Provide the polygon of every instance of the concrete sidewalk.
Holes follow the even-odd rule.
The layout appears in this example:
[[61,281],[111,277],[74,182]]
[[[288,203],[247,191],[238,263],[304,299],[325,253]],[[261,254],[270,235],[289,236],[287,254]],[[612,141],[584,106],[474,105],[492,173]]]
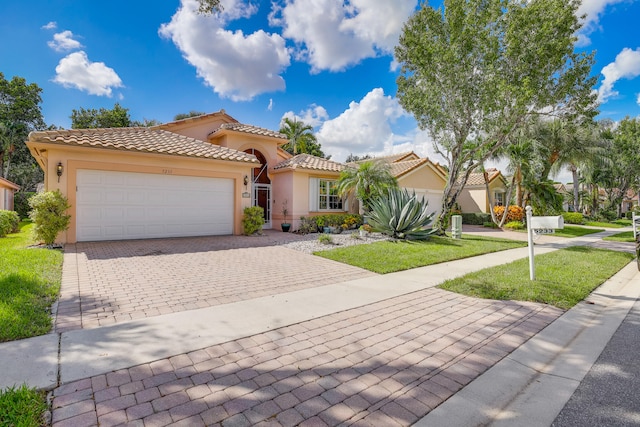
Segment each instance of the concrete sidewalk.
[[[5,369],[0,381],[0,388],[23,383],[49,390],[64,384],[56,390],[58,408],[53,421],[65,426],[85,418],[87,426],[100,419],[102,424],[107,424],[107,414],[102,418],[97,402],[86,394],[86,379],[91,378],[89,385],[132,367],[148,366],[205,348],[213,349],[251,337],[256,337],[306,322],[319,321],[336,314],[371,310],[377,303],[394,304],[435,286],[443,281],[483,268],[507,263],[527,256],[527,248],[522,248],[380,276],[376,276],[201,309],[147,318],[95,329],[77,330],[9,343],[0,344],[0,364]],[[458,385],[457,393],[443,404],[438,401],[429,402],[436,408],[423,418],[400,418],[423,425],[476,425],[508,423],[529,419],[532,425],[549,425],[564,405],[640,294],[640,278],[633,263],[596,290],[588,300],[594,304],[579,304],[532,338],[523,343],[510,337],[511,354],[466,386]],[[536,255],[567,246],[594,244],[611,231],[581,238],[568,240],[548,239],[549,243],[536,246]],[[540,309],[525,304],[517,306],[532,314],[512,318],[515,323],[537,318]],[[548,323],[561,313],[552,310],[542,317]],[[539,410],[541,403],[552,409],[541,419]],[[536,332],[547,324],[539,322],[525,330]],[[463,297],[456,304],[466,307],[473,303]],[[324,423],[345,419],[331,415]],[[81,394],[82,400],[69,399],[69,395]],[[427,298],[441,298],[439,290]],[[118,399],[127,400],[129,395],[118,395]],[[540,395],[553,398],[540,401]],[[482,305],[480,312],[489,308]]]

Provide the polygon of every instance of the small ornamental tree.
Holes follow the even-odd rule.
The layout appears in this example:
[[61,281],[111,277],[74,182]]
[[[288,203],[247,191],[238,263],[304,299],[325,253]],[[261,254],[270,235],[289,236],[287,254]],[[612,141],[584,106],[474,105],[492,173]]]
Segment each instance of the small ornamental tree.
[[59,190],[37,193],[29,200],[29,204],[32,210],[29,215],[35,225],[33,229],[34,237],[37,241],[44,241],[45,244],[51,246],[60,232],[65,231],[69,226],[71,216],[65,213],[70,206],[66,197],[61,194]]

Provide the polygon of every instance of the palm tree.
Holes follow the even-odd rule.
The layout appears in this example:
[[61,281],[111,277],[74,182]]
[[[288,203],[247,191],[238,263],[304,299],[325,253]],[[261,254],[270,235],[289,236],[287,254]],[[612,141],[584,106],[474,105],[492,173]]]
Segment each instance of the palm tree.
[[369,160],[359,164],[357,168],[353,167],[349,167],[341,172],[337,185],[338,194],[341,196],[353,195],[360,201],[360,209],[362,213],[370,212],[371,202],[373,199],[382,195],[389,189],[398,187],[396,178],[391,174],[389,164],[382,161]]
[[577,129],[576,136],[576,140],[579,144],[573,144],[565,148],[561,153],[557,161],[552,167],[552,172],[559,172],[561,168],[567,166],[572,175],[574,208],[576,212],[581,212],[580,193],[580,172],[589,173],[595,167],[606,165],[608,163],[607,152],[607,147],[612,136],[607,128],[608,123],[602,123],[595,125],[592,123],[587,123]]
[[310,148],[317,144],[317,140],[314,134],[312,133],[313,127],[295,119],[285,118],[280,128],[279,132],[287,136],[290,141],[282,147],[291,154],[295,155],[299,153],[304,153],[315,154],[310,152]]

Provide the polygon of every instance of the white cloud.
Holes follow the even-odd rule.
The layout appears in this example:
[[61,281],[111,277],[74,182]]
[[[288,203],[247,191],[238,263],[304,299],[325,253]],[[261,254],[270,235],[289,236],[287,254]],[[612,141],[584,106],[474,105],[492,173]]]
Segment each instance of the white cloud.
[[406,114],[395,98],[385,95],[381,88],[376,88],[371,91],[359,102],[351,102],[348,109],[334,119],[325,121],[316,135],[325,152],[331,153],[336,160],[344,160],[349,153],[358,154],[379,154],[392,152],[397,144],[411,142],[411,137],[394,135],[391,125],[397,119]]
[[324,107],[313,104],[307,109],[302,112],[298,115],[290,111],[284,114],[281,120],[280,126],[282,126],[284,118],[287,118],[301,122],[316,128],[321,125],[327,120],[329,119],[329,115]]
[[269,105],[268,103],[267,109],[268,111],[272,111],[274,103],[272,98],[269,99]]
[[158,33],[163,37],[170,38],[180,50],[187,61],[196,68],[198,75],[223,98],[230,98],[235,101],[250,100],[259,94],[285,90],[285,82],[280,74],[290,65],[290,55],[283,38],[277,34],[268,34],[262,30],[246,35],[240,30],[234,32],[223,29],[227,21],[249,16],[255,12],[256,8],[240,0],[223,1],[224,11],[218,15],[208,17],[197,14],[197,2],[193,0],[182,0],[182,4],[170,22],[161,26]]
[[637,97],[636,101],[639,106],[640,106],[640,92],[638,95],[637,93]]
[[59,52],[67,51],[81,48],[82,47],[81,43],[74,39],[74,36],[72,32],[68,30],[58,33],[54,34],[53,39],[47,43],[49,47]]
[[61,59],[56,69],[56,76],[53,81],[66,87],[72,87],[93,95],[104,96],[112,96],[112,88],[122,87],[122,81],[115,71],[101,62],[91,62],[84,51],[79,51],[70,54]]
[[640,48],[633,50],[625,47],[616,57],[615,61],[605,66],[601,72],[604,78],[598,91],[598,99],[601,103],[605,103],[610,97],[617,96],[618,92],[614,90],[614,84],[621,79],[632,79],[640,75]]
[[49,30],[56,29],[57,27],[57,22],[53,21],[51,21],[41,27],[41,29]]
[[608,6],[627,1],[625,0],[583,0],[577,12],[578,16],[586,15],[583,23],[583,27],[578,35],[578,39],[577,46],[587,46],[591,44],[591,41],[588,35],[601,28],[599,23],[600,18]]
[[339,71],[359,62],[363,59],[376,56],[379,52],[391,53],[398,40],[403,24],[415,9],[416,5],[415,0],[352,0],[348,2],[341,0],[285,0],[285,5],[275,5],[270,17],[270,24],[283,27],[283,35],[297,44],[297,58],[309,62],[314,73],[323,70]]

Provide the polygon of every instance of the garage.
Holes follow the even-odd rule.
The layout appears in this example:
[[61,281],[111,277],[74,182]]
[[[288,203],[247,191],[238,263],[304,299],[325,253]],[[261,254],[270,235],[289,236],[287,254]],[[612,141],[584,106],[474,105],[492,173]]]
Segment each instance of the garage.
[[234,220],[234,183],[233,179],[113,171],[77,169],[76,216],[77,241],[114,240],[233,234]]

